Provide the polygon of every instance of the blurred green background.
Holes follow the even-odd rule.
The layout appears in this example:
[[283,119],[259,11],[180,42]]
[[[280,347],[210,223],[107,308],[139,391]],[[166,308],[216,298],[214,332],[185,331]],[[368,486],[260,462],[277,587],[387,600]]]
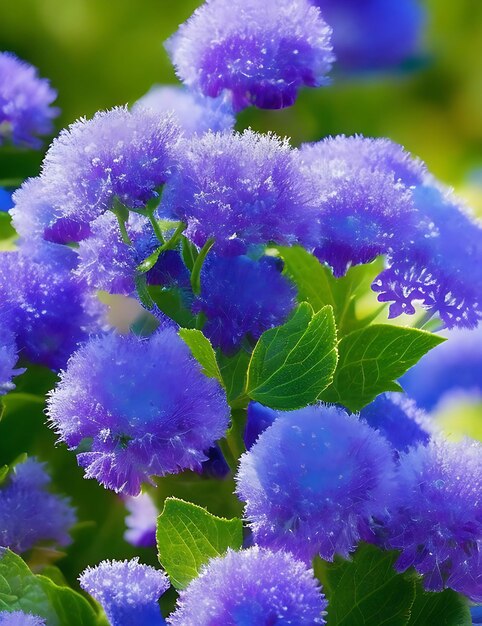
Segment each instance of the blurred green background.
[[[446,182],[457,186],[480,209],[482,205],[477,188],[482,181],[482,0],[425,0],[428,17],[420,65],[410,72],[386,73],[375,77],[335,78],[332,87],[305,91],[294,108],[279,112],[251,110],[243,114],[240,123],[261,130],[270,129],[291,136],[294,142],[314,140],[328,134],[360,132],[369,135],[391,137],[424,159],[434,173]],[[57,126],[62,127],[82,115],[90,116],[97,110],[136,100],[154,83],[174,82],[176,78],[162,43],[192,12],[199,2],[195,0],[0,0],[0,49],[13,51],[39,67],[43,76],[50,77],[59,94],[58,103],[62,110]]]

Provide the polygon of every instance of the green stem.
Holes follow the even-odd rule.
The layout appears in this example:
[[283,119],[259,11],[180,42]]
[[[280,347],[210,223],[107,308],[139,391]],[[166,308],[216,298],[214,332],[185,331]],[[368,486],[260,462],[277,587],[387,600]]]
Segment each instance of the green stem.
[[247,411],[246,407],[241,409],[232,409],[231,416],[231,426],[227,433],[226,438],[229,447],[235,459],[238,459],[246,450],[244,439],[244,433],[247,417]]
[[233,475],[237,472],[237,463],[229,445],[227,439],[220,439],[218,443],[225,460]]
[[137,266],[137,272],[144,273],[150,270],[156,263],[160,255],[167,250],[174,249],[180,239],[185,228],[185,224],[181,221],[170,239],[160,246],[150,255],[141,263]]
[[198,256],[195,260],[191,275],[191,286],[193,291],[195,295],[199,295],[201,290],[200,277],[201,270],[205,259],[208,253],[214,244],[214,239],[210,237],[206,242],[200,251]]
[[154,302],[149,292],[147,287],[147,283],[145,274],[136,273],[135,278],[135,284],[138,295],[141,302],[143,306],[149,310],[153,309],[155,303]]
[[153,212],[149,211],[148,213],[147,211],[147,216],[151,224],[155,234],[161,245],[164,245],[165,243],[164,237],[162,231],[158,222],[154,216]]
[[426,326],[430,321],[434,315],[436,310],[432,309],[425,312],[418,320],[414,325],[413,327],[419,329],[424,329]]
[[129,210],[116,199],[115,198],[113,206],[111,210],[116,216],[121,234],[123,242],[127,245],[131,246],[132,242],[127,231],[126,224],[128,220],[129,216]]

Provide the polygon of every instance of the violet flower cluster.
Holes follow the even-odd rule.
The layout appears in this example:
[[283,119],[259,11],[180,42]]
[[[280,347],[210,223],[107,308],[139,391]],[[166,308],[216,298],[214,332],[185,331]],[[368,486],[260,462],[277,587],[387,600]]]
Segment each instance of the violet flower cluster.
[[68,498],[50,492],[51,480],[45,469],[44,465],[32,458],[14,466],[7,478],[0,486],[0,546],[7,547],[15,552],[23,553],[38,545],[67,546],[70,542],[69,530],[76,521],[76,516]]
[[53,127],[52,121],[58,114],[58,109],[51,106],[58,94],[50,85],[48,80],[39,77],[37,69],[31,65],[19,59],[13,54],[6,52],[0,52],[0,146],[9,141],[18,146],[26,146],[37,148],[41,145],[39,136],[51,134]]
[[0,611],[0,626],[46,626],[45,620],[37,616],[21,611],[16,611],[10,612],[4,611]]

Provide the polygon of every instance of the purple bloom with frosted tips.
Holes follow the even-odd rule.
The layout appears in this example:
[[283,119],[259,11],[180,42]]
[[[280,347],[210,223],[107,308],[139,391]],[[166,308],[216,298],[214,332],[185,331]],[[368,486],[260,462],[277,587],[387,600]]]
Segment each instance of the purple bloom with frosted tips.
[[244,435],[244,441],[247,449],[249,450],[256,441],[261,433],[265,431],[274,421],[278,414],[276,411],[257,402],[250,402],[248,406],[246,425]]
[[427,443],[430,437],[430,429],[429,418],[416,405],[413,400],[398,393],[386,393],[380,395],[371,403],[361,410],[360,417],[364,420],[373,428],[377,429],[392,445],[398,452],[407,451],[409,447],[421,443]]
[[295,626],[309,626],[325,624],[324,616],[327,603],[313,572],[287,552],[269,550],[257,547],[253,547],[239,552],[229,550],[225,556],[212,559],[201,571],[199,577],[193,580],[186,589],[180,592],[177,609],[168,617],[168,623],[172,626],[211,626],[215,624],[226,626],[253,625],[260,626],[270,626],[276,624],[283,624]]
[[251,104],[261,108],[276,109],[290,106],[295,102],[298,91],[303,86],[318,87],[327,83],[326,74],[330,71],[333,58],[330,40],[331,30],[324,21],[318,9],[310,5],[308,0],[207,0],[179,29],[166,43],[166,47],[176,68],[177,74],[186,85],[210,97],[217,97],[225,90],[231,91],[234,110],[239,110]]
[[57,93],[50,85],[48,80],[40,78],[35,67],[19,59],[13,54],[6,52],[0,52],[0,146],[10,139],[16,145],[24,145],[36,148],[42,145],[37,136],[49,134],[53,128],[52,120],[59,114],[58,109],[51,106],[52,102],[56,99]]
[[29,550],[37,544],[50,544],[64,546],[70,544],[69,530],[76,521],[76,516],[68,499],[49,492],[51,481],[45,469],[44,465],[32,458],[21,463],[16,465],[5,481],[0,485],[0,545],[19,553]]
[[130,495],[138,495],[143,481],[153,482],[151,477],[177,472],[183,469],[197,469],[206,458],[205,453],[225,432],[228,425],[229,411],[225,394],[217,380],[205,376],[187,346],[171,328],[163,328],[148,338],[111,334],[92,339],[72,356],[58,386],[52,393],[48,403],[48,408],[51,424],[69,448],[74,449],[87,439],[91,440],[89,451],[80,452],[77,457],[80,465],[86,469],[86,478],[95,478],[107,488]]
[[423,578],[425,588],[431,591],[440,591],[445,588],[451,588],[477,602],[482,602],[482,513],[480,504],[482,496],[482,443],[467,440],[457,443],[451,443],[444,440],[433,440],[426,446],[421,445],[402,455],[397,469],[395,486],[389,506],[390,515],[387,525],[387,547],[402,551],[397,563],[399,572],[413,566]]
[[418,405],[428,411],[435,411],[440,404],[446,401],[455,393],[465,393],[482,402],[482,326],[475,330],[453,330],[446,334],[448,340],[426,355],[412,368],[404,375],[400,382],[407,393],[414,398]]
[[332,40],[336,61],[335,68],[344,71],[377,70],[396,66],[416,54],[420,40],[421,30],[424,23],[424,12],[420,0],[312,0],[320,8],[323,16],[333,30]]
[[242,456],[237,477],[237,494],[246,504],[245,514],[258,544],[269,547],[286,549],[304,560],[309,560],[317,554],[330,562],[337,553],[346,557],[355,547],[370,518],[384,511],[393,473],[392,451],[387,441],[364,422],[338,408],[320,405],[289,412],[279,412],[276,420],[258,439],[249,451]]
[[314,249],[314,254],[332,267],[335,276],[342,276],[351,265],[370,262],[377,256],[398,249],[414,235],[418,220],[412,197],[411,186],[421,181],[426,170],[421,162],[412,158],[402,147],[385,139],[371,139],[360,136],[346,137],[342,135],[328,138],[315,144],[304,145],[301,150],[307,184],[313,189],[315,217],[313,226],[304,245]]
[[189,137],[209,131],[217,132],[230,130],[234,127],[235,119],[232,107],[225,97],[214,98],[206,98],[181,86],[166,85],[164,86],[156,85],[134,105],[134,110],[138,107],[154,110],[159,113],[172,112],[176,121],[183,131],[184,136]]
[[6,611],[0,611],[0,626],[45,626],[46,624],[45,620],[37,616],[28,613],[28,614],[21,611],[8,612]]
[[13,214],[21,220],[27,219],[24,215],[33,212],[33,218],[40,226],[39,236],[57,243],[68,243],[81,240],[89,234],[91,222],[114,205],[115,199],[132,209],[142,209],[148,201],[157,196],[157,190],[166,180],[173,165],[173,149],[178,140],[179,130],[170,115],[161,116],[155,112],[139,108],[132,112],[124,108],[115,108],[105,112],[99,112],[90,120],[81,119],[62,132],[52,144],[44,160],[42,174],[38,183],[31,182],[15,195],[16,207]]
[[0,253],[0,306],[7,316],[9,329],[15,336],[20,356],[56,370],[64,366],[68,359],[79,343],[87,339],[91,331],[98,331],[103,321],[101,307],[90,310],[89,295],[85,285],[74,277],[71,271],[76,261],[76,254],[72,250],[51,244],[44,244],[41,248],[22,251]]
[[300,175],[297,151],[290,148],[288,141],[269,134],[264,136],[248,130],[241,133],[209,133],[182,143],[179,152],[179,171],[173,175],[164,190],[160,212],[169,218],[184,221],[187,225],[186,236],[201,248],[210,237],[215,239],[215,250],[222,255],[237,255],[245,253],[249,245],[272,241],[289,244],[298,242],[298,234],[306,229],[309,190]]
[[79,578],[80,586],[96,599],[102,606],[112,626],[130,626],[134,624],[149,626],[163,626],[165,622],[161,615],[158,599],[169,588],[169,580],[165,573],[150,566],[138,563],[138,557],[128,561],[104,561],[94,567],[88,567]]
[[431,178],[427,177],[424,183],[414,190],[413,195],[421,221],[413,240],[407,245],[389,255],[389,267],[377,277],[372,288],[379,293],[378,299],[383,302],[390,302],[390,318],[404,313],[414,314],[416,302],[420,302],[427,310],[437,314],[447,328],[458,327],[474,328],[482,317],[482,225],[465,212],[455,197]]
[[195,313],[203,312],[207,319],[203,331],[213,344],[229,354],[238,349],[245,338],[256,341],[265,330],[281,324],[287,319],[295,303],[295,289],[288,279],[283,276],[278,266],[278,260],[270,257],[263,257],[259,260],[253,260],[246,256],[225,258],[212,255],[207,258],[201,273],[201,292],[194,302],[193,309]]
[[155,547],[156,543],[156,523],[159,512],[152,499],[148,493],[142,493],[136,496],[127,496],[125,499],[125,505],[130,514],[125,519],[127,529],[124,534],[125,540],[137,547]]
[[18,359],[18,351],[14,334],[11,330],[11,323],[8,312],[4,312],[0,311],[0,396],[14,389],[15,385],[12,381],[13,377],[24,372],[24,369],[15,367]]

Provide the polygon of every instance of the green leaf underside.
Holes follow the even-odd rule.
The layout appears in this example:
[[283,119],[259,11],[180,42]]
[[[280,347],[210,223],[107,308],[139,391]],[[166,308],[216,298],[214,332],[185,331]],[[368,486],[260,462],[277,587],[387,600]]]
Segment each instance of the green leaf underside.
[[200,364],[205,375],[218,380],[223,384],[223,379],[217,362],[215,353],[210,342],[200,330],[181,328],[179,332],[180,336],[190,349],[194,357]]
[[247,393],[251,399],[276,409],[287,410],[299,408],[315,402],[320,393],[331,383],[337,362],[336,331],[332,308],[327,306],[314,314],[311,306],[307,303],[301,303],[287,324],[266,331],[259,340],[252,354],[247,377]]
[[323,401],[340,403],[352,411],[358,411],[368,404],[378,395],[387,391],[402,391],[400,385],[395,381],[419,360],[422,356],[445,340],[438,336],[417,329],[378,324],[353,332],[341,339],[338,348],[339,359],[333,382],[320,396]]
[[336,557],[334,562],[323,564],[319,574],[328,602],[328,617],[327,622],[329,626],[406,626],[410,615],[410,609],[415,596],[415,580],[403,577],[395,572],[393,566],[397,558],[397,553],[383,551],[371,545],[361,544],[350,561]]
[[228,401],[233,408],[237,399],[242,399],[242,395],[245,388],[247,370],[248,368],[251,354],[241,348],[234,356],[227,356],[220,352],[218,355],[218,361],[223,379]]
[[0,611],[23,611],[44,618],[49,626],[63,626],[67,624],[71,626],[94,626],[97,622],[97,615],[85,598],[78,593],[67,587],[60,587],[44,576],[34,575],[22,559],[11,551],[2,549],[0,553]]
[[198,575],[201,567],[212,558],[223,555],[229,547],[237,551],[242,545],[242,520],[235,518],[230,520],[216,517],[200,506],[174,498],[167,498],[163,510],[157,520],[157,541],[159,561],[169,576],[172,584],[178,589],[183,589]]
[[448,589],[442,592],[428,592],[424,591],[419,581],[416,588],[416,596],[411,608],[411,614],[406,626],[426,626],[430,625],[443,626],[472,626],[472,621],[467,601],[463,597],[452,590]]

